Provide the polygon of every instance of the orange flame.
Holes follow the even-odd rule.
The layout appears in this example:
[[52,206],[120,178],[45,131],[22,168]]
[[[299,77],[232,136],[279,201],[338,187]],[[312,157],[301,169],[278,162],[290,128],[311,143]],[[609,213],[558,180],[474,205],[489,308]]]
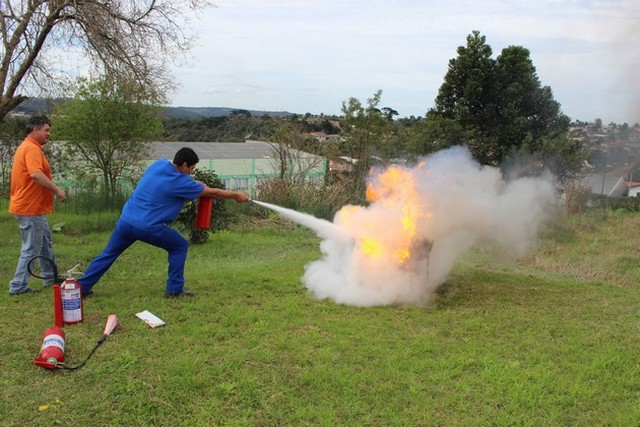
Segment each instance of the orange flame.
[[[411,246],[416,234],[416,222],[421,218],[420,207],[420,201],[414,176],[410,171],[398,166],[392,166],[382,173],[374,177],[369,183],[366,190],[367,200],[372,203],[378,203],[387,209],[401,209],[399,224],[401,232],[391,239],[381,240],[370,235],[363,236],[358,243],[361,252],[373,258],[377,258],[388,255],[401,265],[411,258]],[[377,232],[380,230],[371,230],[370,232]],[[417,167],[425,166],[422,164]]]

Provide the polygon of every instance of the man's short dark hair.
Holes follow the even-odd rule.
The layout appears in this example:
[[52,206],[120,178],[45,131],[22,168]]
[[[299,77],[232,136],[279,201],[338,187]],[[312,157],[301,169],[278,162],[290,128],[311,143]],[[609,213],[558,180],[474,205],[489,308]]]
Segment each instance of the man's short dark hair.
[[26,125],[26,135],[30,134],[34,130],[39,129],[46,124],[51,125],[50,121],[46,115],[40,115],[36,116],[31,116],[28,121]]
[[173,164],[179,166],[186,162],[189,167],[199,162],[199,158],[197,154],[196,154],[194,150],[188,147],[183,147],[177,151],[175,155],[173,160]]

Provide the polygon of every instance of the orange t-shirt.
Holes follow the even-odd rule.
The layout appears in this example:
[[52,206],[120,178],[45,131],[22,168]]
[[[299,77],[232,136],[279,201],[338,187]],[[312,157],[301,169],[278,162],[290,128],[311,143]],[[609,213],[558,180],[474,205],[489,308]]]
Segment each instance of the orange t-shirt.
[[43,173],[50,179],[52,179],[50,166],[44,154],[42,146],[33,140],[26,138],[17,149],[15,153],[11,173],[9,213],[16,215],[29,216],[48,214],[53,212],[54,196],[52,191],[41,186],[32,179],[31,174],[39,171]]

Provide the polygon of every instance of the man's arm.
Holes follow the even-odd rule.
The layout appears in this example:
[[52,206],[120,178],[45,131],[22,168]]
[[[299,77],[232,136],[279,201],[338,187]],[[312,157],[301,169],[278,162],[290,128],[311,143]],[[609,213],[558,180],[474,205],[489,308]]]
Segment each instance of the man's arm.
[[42,172],[38,170],[38,172],[31,173],[31,178],[39,185],[54,192],[55,195],[62,201],[66,200],[66,195],[64,191],[56,185]]
[[200,196],[210,197],[217,199],[233,199],[237,202],[242,203],[247,202],[251,199],[247,195],[243,193],[225,190],[218,188],[209,187],[205,185],[205,189],[201,192]]

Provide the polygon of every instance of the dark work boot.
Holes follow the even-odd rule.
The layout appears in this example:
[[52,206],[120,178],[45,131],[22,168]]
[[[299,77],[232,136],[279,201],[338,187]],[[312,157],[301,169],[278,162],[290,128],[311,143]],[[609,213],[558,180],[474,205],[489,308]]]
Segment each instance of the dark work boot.
[[166,292],[165,294],[165,298],[172,298],[189,297],[193,297],[194,293],[191,291],[184,289],[178,292]]

